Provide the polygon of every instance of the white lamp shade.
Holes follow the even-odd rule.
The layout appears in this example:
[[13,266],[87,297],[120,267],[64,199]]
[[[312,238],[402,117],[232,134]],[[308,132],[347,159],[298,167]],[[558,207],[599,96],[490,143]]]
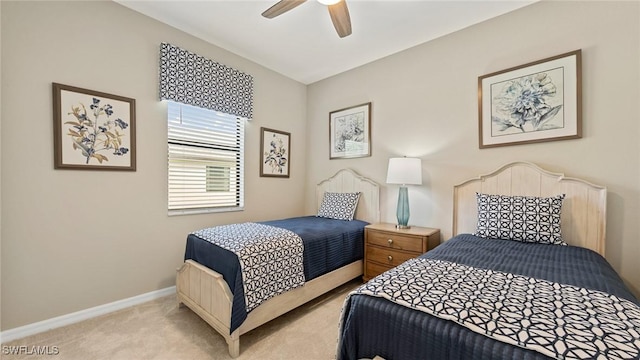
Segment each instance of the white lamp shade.
[[391,158],[389,159],[386,183],[391,184],[416,185],[422,184],[422,178],[421,159],[417,158],[411,158],[403,157],[401,158]]

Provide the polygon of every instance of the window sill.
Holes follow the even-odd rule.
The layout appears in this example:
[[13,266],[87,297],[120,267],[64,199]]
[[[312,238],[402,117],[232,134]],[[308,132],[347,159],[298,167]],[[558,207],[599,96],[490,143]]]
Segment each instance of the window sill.
[[211,208],[193,209],[171,210],[168,211],[168,216],[192,215],[198,214],[217,213],[230,212],[243,211],[245,207],[226,207],[222,208]]

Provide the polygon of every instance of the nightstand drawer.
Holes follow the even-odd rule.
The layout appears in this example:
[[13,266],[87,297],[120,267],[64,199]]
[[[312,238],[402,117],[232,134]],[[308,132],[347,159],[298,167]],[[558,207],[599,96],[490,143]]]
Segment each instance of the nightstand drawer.
[[368,281],[379,274],[399,265],[408,260],[419,256],[425,252],[432,249],[439,244],[440,238],[440,230],[433,228],[427,228],[415,226],[405,229],[398,229],[395,224],[385,223],[369,224],[365,228],[364,261],[364,271],[363,280]]
[[423,253],[422,242],[420,238],[376,231],[369,231],[368,233],[367,240],[368,244],[376,245],[396,249],[416,252],[420,254]]
[[372,262],[368,262],[366,268],[366,273],[364,274],[365,278],[370,279],[384,272],[393,268],[393,266],[383,265],[376,263]]
[[367,252],[366,255],[367,261],[371,261],[390,266],[390,267],[394,267],[400,264],[409,259],[416,257],[416,253],[407,253],[386,248],[381,248],[372,246],[367,248]]

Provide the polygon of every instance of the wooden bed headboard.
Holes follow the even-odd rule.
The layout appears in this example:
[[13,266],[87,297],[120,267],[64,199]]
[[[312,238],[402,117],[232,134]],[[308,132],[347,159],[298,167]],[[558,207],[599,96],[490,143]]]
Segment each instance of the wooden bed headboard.
[[592,184],[584,180],[566,177],[562,174],[549,172],[529,162],[514,162],[503,166],[495,171],[464,182],[454,186],[453,227],[453,235],[475,232],[477,221],[477,207],[476,192],[489,194],[506,195],[539,196],[546,197],[562,194],[566,194],[562,207],[561,226],[563,240],[570,245],[588,248],[595,251],[604,256],[605,252],[606,210],[606,187]]
[[371,223],[378,223],[380,218],[379,203],[379,196],[380,186],[374,181],[364,177],[349,169],[341,169],[333,176],[318,183],[316,187],[316,208],[317,210],[322,202],[324,192],[359,192],[361,193],[356,211],[355,218],[361,220]]

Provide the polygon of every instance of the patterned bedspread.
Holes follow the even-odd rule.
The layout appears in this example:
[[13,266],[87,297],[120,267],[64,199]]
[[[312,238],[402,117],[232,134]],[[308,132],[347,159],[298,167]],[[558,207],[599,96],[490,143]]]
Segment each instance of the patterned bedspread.
[[[596,358],[585,354],[606,353],[602,358],[638,358],[640,304],[608,262],[600,255],[588,249],[571,246],[544,245],[505,240],[484,239],[468,234],[461,234],[414,260],[415,268],[398,268],[393,279],[383,278],[386,290],[369,289],[370,292],[387,293],[386,297],[352,293],[345,302],[341,323],[337,360],[352,360],[380,356],[386,359],[513,360],[538,360],[563,357]],[[449,271],[465,276],[459,283],[444,276],[438,280],[440,285],[429,285],[432,276],[440,276],[437,269],[427,270],[421,266],[435,263],[459,265]],[[432,308],[444,314],[443,318],[418,309],[422,304],[429,309],[431,297],[437,294],[449,299],[446,305],[433,303]],[[472,302],[483,312],[463,309]],[[564,302],[557,302],[559,294],[571,296]],[[506,297],[506,290],[517,291],[515,297]],[[414,295],[428,288],[428,294],[423,297]],[[522,324],[528,326],[528,330],[515,330]],[[568,328],[564,322],[574,322],[574,328]],[[544,350],[552,342],[559,347]],[[560,341],[548,340],[553,333]],[[477,328],[462,326],[465,321]],[[526,318],[516,314],[525,311]],[[491,320],[482,314],[491,314]],[[497,339],[503,336],[512,340]],[[418,277],[413,272],[425,274]],[[524,347],[525,342],[534,346]]]
[[503,342],[539,352],[555,359],[640,359],[640,307],[631,301],[598,291],[507,273],[463,265],[447,261],[419,258],[411,260],[375,278],[351,293],[381,297],[396,303],[460,324],[473,331]]
[[[261,222],[259,224],[285,229],[294,233],[302,238],[304,275],[307,282],[341,267],[363,258],[364,227],[369,223],[359,220],[347,221],[324,218],[313,216],[304,216]],[[232,314],[230,332],[235,331],[246,319],[248,315],[243,278],[239,257],[232,251],[212,243],[193,233],[187,236],[184,260],[193,260],[221,274],[233,294]]]
[[244,290],[246,311],[250,311],[265,301],[275,296],[303,285],[305,280],[303,262],[303,243],[301,238],[295,233],[286,229],[268,225],[255,223],[241,223],[236,224],[217,226],[196,231],[191,233],[201,238],[236,254],[240,262]]

